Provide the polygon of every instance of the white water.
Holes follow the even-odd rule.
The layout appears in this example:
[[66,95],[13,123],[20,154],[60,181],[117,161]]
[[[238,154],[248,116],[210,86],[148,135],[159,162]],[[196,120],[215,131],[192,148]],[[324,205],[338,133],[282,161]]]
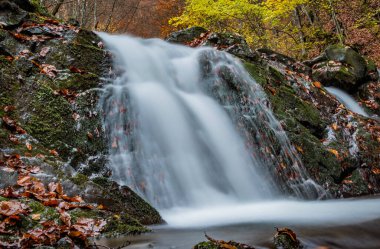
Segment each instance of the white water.
[[[174,208],[189,208],[195,212],[207,210],[231,209],[231,205],[250,208],[253,203],[276,199],[281,191],[281,183],[275,182],[270,174],[279,171],[277,163],[286,162],[286,170],[283,177],[286,185],[297,196],[317,197],[326,193],[307,176],[301,163],[280,124],[266,106],[267,100],[261,87],[251,78],[238,61],[227,54],[216,52],[211,49],[194,49],[170,44],[157,39],[145,40],[123,36],[115,36],[100,34],[115,56],[115,68],[119,72],[112,85],[106,86],[101,103],[105,112],[104,124],[111,141],[110,147],[111,151],[110,162],[115,180],[122,184],[129,186],[160,210],[168,221],[172,222],[171,216],[166,216],[165,210],[172,212]],[[254,113],[246,118],[253,122],[252,117],[258,120],[256,135],[261,145],[248,152],[245,139],[240,136],[228,110],[205,92],[205,86],[210,80],[221,81],[218,73],[224,65],[235,72],[248,87],[247,96],[253,100],[244,106]],[[211,73],[206,77],[202,74],[203,67],[200,57],[211,54],[217,62],[210,62]],[[273,140],[281,145],[279,154],[274,154]],[[269,154],[258,157],[259,151],[272,150]]]
[[297,201],[281,200],[275,201],[244,204],[233,204],[209,208],[192,209],[182,208],[173,209],[162,212],[162,216],[168,222],[169,227],[178,228],[204,227],[251,223],[255,224],[259,223],[288,224],[323,225],[344,225],[360,223],[380,218],[380,199],[371,199],[369,200],[340,200],[318,201]]
[[333,87],[325,87],[325,88],[328,92],[334,96],[347,108],[351,111],[366,117],[370,117],[369,116],[367,113],[352,96],[345,92],[337,88]]

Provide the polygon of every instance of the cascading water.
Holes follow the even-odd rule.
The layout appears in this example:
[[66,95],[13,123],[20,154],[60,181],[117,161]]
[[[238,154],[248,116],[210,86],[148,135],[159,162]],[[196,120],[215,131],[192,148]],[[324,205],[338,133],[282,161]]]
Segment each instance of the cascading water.
[[366,117],[369,117],[368,113],[362,108],[354,98],[347,93],[342,90],[338,89],[340,88],[330,87],[325,87],[325,88],[329,93],[333,95],[344,105],[351,111]]
[[[106,34],[99,34],[115,55],[115,69],[117,76],[112,84],[107,86],[101,102],[105,114],[104,121],[105,128],[109,135],[111,152],[110,161],[114,178],[121,183],[129,186],[155,206],[161,210],[177,207],[199,207],[237,203],[245,203],[272,198],[287,190],[297,196],[313,198],[326,194],[323,189],[308,178],[297,155],[280,125],[267,106],[268,102],[262,89],[248,74],[238,60],[227,54],[209,48],[195,49],[170,44],[158,39],[145,40],[123,36],[113,36]],[[227,87],[243,92],[240,96],[228,94]]]

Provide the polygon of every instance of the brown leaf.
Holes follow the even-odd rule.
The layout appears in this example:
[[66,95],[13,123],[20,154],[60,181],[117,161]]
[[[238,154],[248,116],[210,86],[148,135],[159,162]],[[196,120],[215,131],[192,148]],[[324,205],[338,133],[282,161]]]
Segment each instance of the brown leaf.
[[72,116],[75,121],[79,120],[80,116],[78,113],[73,113]]
[[45,206],[56,207],[59,205],[59,200],[54,198],[50,199],[46,201],[43,202],[44,207]]
[[43,47],[40,52],[39,54],[41,57],[45,57],[49,52],[50,51],[50,47]]
[[60,214],[60,218],[62,222],[66,225],[70,227],[71,225],[71,217],[67,212],[63,212]]
[[11,134],[8,136],[8,137],[10,141],[14,144],[19,144],[19,140],[18,139],[15,135]]
[[41,68],[42,66],[41,73],[46,75],[52,78],[55,78],[57,76],[58,72],[55,66],[47,64],[43,64],[42,63]]
[[85,74],[85,72],[84,71],[77,68],[73,66],[70,66],[69,69],[72,73],[76,73]]
[[57,151],[53,149],[54,150],[49,150],[49,153],[53,155],[54,156],[58,157],[59,155]]
[[15,110],[17,108],[14,106],[6,106],[3,108],[4,112],[10,112]]
[[31,218],[33,219],[31,220],[40,220],[41,218],[41,214],[32,214]]
[[26,142],[26,146],[29,151],[33,150],[32,149],[32,145],[28,142]]
[[91,140],[92,140],[94,136],[93,135],[91,132],[88,132],[87,135],[88,139]]
[[17,182],[18,185],[26,187],[24,186],[28,186],[32,184],[32,181],[31,176],[27,175],[29,176],[20,176]]
[[27,214],[29,210],[29,207],[26,205],[20,202],[16,201],[1,201],[0,204],[0,214],[6,216],[14,216],[20,214]]
[[375,175],[379,175],[380,173],[380,168],[372,168],[371,172],[372,170],[372,174],[373,172]]

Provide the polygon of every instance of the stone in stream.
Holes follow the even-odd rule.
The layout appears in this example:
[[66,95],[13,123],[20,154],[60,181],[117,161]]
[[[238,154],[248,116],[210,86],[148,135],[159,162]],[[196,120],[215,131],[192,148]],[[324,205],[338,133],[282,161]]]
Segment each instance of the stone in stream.
[[300,242],[297,238],[295,233],[290,229],[286,228],[277,228],[277,232],[274,237],[274,241],[275,247],[277,249],[299,249],[303,248],[302,244]]

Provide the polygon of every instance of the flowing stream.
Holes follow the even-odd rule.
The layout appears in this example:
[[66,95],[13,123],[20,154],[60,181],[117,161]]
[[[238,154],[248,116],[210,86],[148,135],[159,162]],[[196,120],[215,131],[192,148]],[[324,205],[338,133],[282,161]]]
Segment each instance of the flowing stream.
[[[300,160],[280,124],[274,117],[264,91],[249,75],[239,61],[228,54],[208,48],[196,49],[170,44],[158,39],[145,40],[126,36],[117,36],[101,33],[100,35],[114,56],[114,82],[105,87],[101,102],[104,113],[104,125],[110,139],[110,165],[115,180],[129,186],[159,210],[168,225],[164,228],[158,228],[157,236],[145,240],[159,243],[157,248],[189,248],[189,244],[197,242],[193,240],[186,229],[195,229],[197,237],[201,227],[221,226],[227,229],[235,224],[257,224],[261,222],[268,224],[321,224],[319,220],[328,224],[352,224],[380,218],[379,200],[367,200],[364,204],[360,201],[346,202],[325,201],[321,202],[295,202],[294,198],[315,199],[328,197],[328,193],[309,178]],[[182,243],[173,239],[174,231],[183,231]],[[156,242],[165,239],[171,242]]]
[[364,110],[354,98],[350,95],[342,90],[338,89],[340,88],[330,87],[325,87],[325,88],[329,93],[333,95],[344,105],[351,111],[366,117],[369,117],[368,113]]

